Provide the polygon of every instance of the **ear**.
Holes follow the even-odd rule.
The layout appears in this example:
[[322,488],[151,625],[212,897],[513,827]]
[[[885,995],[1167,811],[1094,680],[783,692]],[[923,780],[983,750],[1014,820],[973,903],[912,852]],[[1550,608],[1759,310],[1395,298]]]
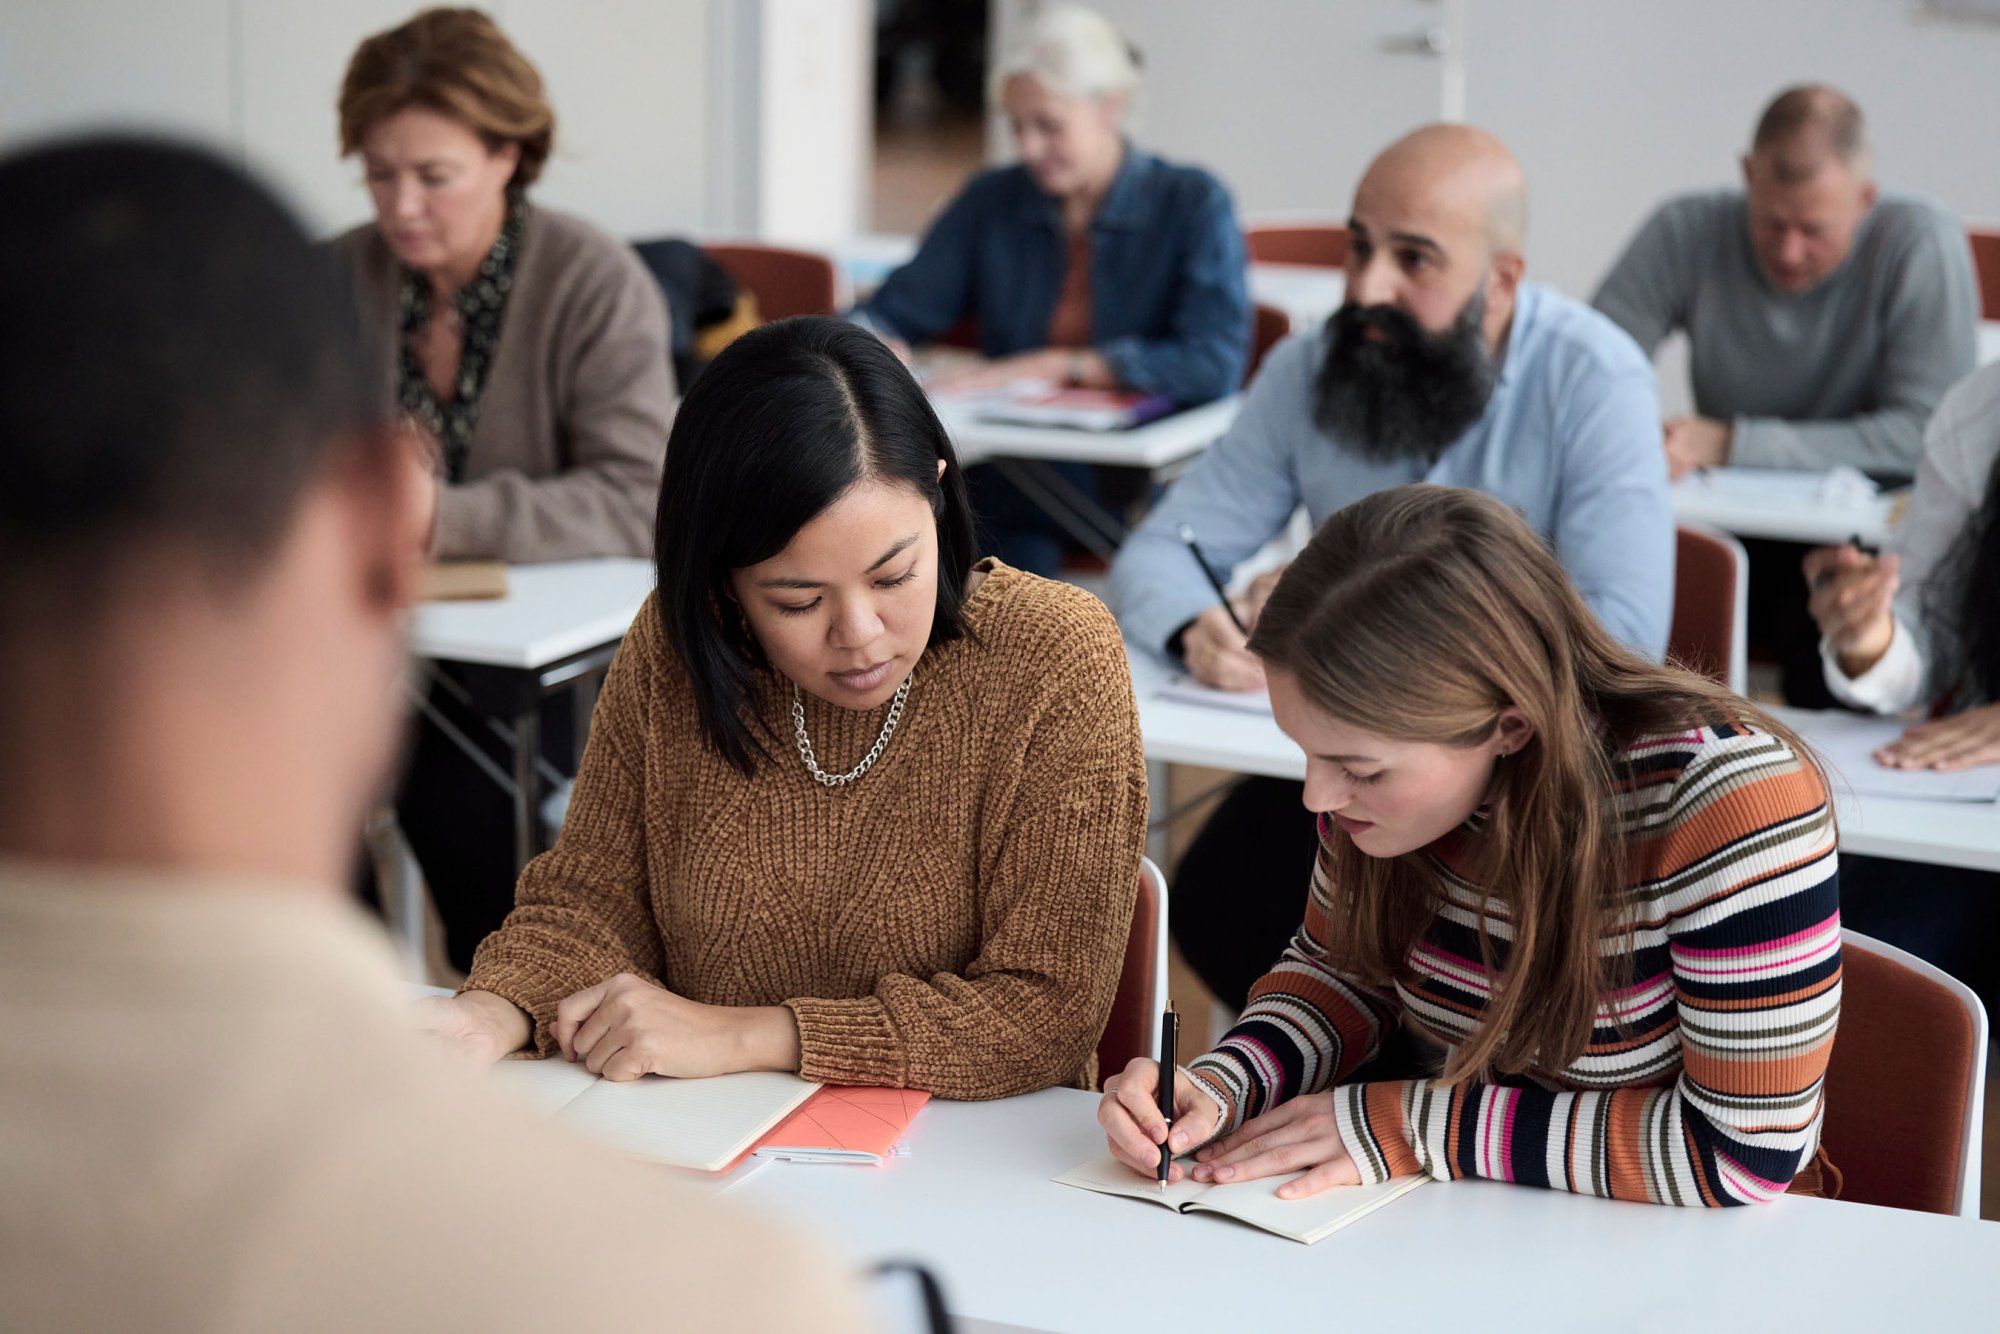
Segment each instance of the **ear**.
[[518,143],[510,140],[494,151],[491,156],[504,164],[509,180],[520,162],[520,147]]
[[1746,189],[1754,187],[1756,174],[1754,154],[1744,153],[1739,156],[1739,167]]
[[1116,90],[1100,94],[1096,100],[1109,127],[1115,131],[1121,129],[1124,123],[1129,105],[1128,95],[1122,90]]
[[1533,740],[1535,733],[1534,725],[1519,708],[1510,706],[1499,715],[1491,743],[1497,756],[1517,754]]
[[946,471],[947,464],[945,459],[939,458],[937,461],[936,480],[941,483]]
[[1872,209],[1877,200],[1879,193],[1878,184],[1871,179],[1863,185],[1860,194],[1860,200],[1861,208],[1864,213]]
[[1489,305],[1497,301],[1503,300],[1511,304],[1524,277],[1526,265],[1525,256],[1518,251],[1507,250],[1495,253],[1490,262],[1488,280],[1489,285],[1487,294]]

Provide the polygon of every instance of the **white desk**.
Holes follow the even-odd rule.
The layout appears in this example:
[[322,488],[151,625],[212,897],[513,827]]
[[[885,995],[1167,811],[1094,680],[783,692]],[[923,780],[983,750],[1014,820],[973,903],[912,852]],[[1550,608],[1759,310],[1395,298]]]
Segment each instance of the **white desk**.
[[[1670,494],[1676,520],[1699,523],[1740,536],[1825,545],[1845,543],[1858,534],[1866,544],[1880,546],[1888,540],[1895,503],[1890,495],[1879,495],[1851,502],[1741,495],[1726,490],[1726,481],[1715,483],[1695,473],[1672,485]],[[1718,477],[1737,470],[1720,469]]]
[[410,652],[431,659],[532,670],[621,638],[654,586],[654,567],[647,559],[612,558],[511,566],[508,571],[508,594],[504,598],[430,603],[416,609],[410,632]]
[[[467,665],[456,673],[456,684],[477,711],[505,723],[511,735],[512,775],[496,776],[513,801],[516,867],[523,866],[543,845],[540,801],[541,704],[552,691],[603,669],[654,586],[653,562],[632,558],[609,558],[510,566],[507,596],[501,599],[430,603],[416,609],[409,637],[410,651],[419,658]],[[480,751],[474,760],[491,775],[493,762]]]
[[781,1166],[746,1180],[732,1197],[796,1219],[859,1257],[915,1259],[939,1273],[950,1308],[961,1317],[1047,1331],[1152,1331],[1393,1327],[1424,1311],[1484,1310],[1497,1328],[1558,1330],[1742,1328],[1769,1322],[1806,1330],[1959,1329],[1991,1327],[2000,1261],[2000,1224],[1826,1201],[1787,1200],[1741,1209],[1697,1210],[1604,1201],[1533,1188],[1471,1180],[1426,1186],[1310,1248],[1214,1216],[1180,1215],[1147,1203],[1083,1192],[1046,1179],[1103,1150],[1093,1094],[1060,1089],[991,1103],[930,1103],[910,1130],[910,1155],[876,1169]]
[[[1175,671],[1154,654],[1127,644],[1146,753],[1150,762],[1185,763],[1298,781],[1305,776],[1304,756],[1268,716],[1160,699],[1155,692]],[[1931,864],[2000,871],[2000,805],[1883,798],[1845,791],[1836,774],[1831,782],[1844,851]],[[1779,708],[1772,712],[1811,741],[1814,711]]]

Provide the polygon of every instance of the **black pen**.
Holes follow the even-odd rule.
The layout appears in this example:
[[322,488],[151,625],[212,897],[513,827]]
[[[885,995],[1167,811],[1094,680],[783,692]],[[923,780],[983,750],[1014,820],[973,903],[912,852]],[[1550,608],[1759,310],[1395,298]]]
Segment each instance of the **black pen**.
[[1248,638],[1249,632],[1235,611],[1222,581],[1207,561],[1196,542],[1191,527],[1181,523],[1177,531],[1179,537],[1186,545],[1238,631]]
[[1175,1100],[1174,1096],[1176,1067],[1177,1014],[1170,1008],[1163,1014],[1159,1063],[1158,1106],[1168,1132],[1161,1142],[1158,1170],[1158,1179],[1161,1191],[1165,1193],[1173,1157],[1170,1142]]

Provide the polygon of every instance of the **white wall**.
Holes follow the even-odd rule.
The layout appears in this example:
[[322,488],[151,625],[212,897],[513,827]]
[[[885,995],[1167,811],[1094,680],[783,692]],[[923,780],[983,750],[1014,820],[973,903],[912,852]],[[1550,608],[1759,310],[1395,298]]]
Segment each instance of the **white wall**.
[[[1944,21],[1915,0],[1463,0],[1459,51],[1466,67],[1466,118],[1500,133],[1525,162],[1531,191],[1530,272],[1552,285],[1587,296],[1645,212],[1667,193],[1729,183],[1758,112],[1779,87],[1806,80],[1830,81],[1855,96],[1871,119],[1883,183],[1928,193],[1967,218],[2000,220],[2000,25]],[[1164,153],[1208,165],[1230,184],[1245,217],[1302,212],[1343,215],[1359,172],[1377,149],[1442,107],[1444,61],[1405,53],[1413,33],[1447,20],[1441,0],[1234,0],[1227,8],[1192,0],[1094,0],[1142,48],[1145,58],[1143,141]],[[1000,0],[995,28],[1004,31],[1037,0]]]
[[[202,136],[247,158],[278,180],[315,226],[330,230],[362,220],[368,212],[357,166],[337,159],[335,100],[347,59],[360,38],[403,20],[421,6],[408,0],[6,0],[0,4],[0,142],[87,125],[120,123]],[[486,7],[541,71],[557,114],[557,149],[536,192],[540,201],[585,215],[615,233],[638,236],[699,230],[712,223],[707,211],[711,7],[731,0],[487,0]]]

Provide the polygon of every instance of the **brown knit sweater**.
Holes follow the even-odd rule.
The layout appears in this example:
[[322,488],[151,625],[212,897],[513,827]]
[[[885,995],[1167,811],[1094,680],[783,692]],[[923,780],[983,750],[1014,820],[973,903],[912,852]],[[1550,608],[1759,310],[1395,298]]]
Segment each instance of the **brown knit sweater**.
[[[770,755],[748,779],[710,749],[699,730],[686,677],[648,601],[615,659],[599,701],[566,822],[556,846],[526,867],[507,923],[480,946],[467,985],[509,998],[534,1017],[534,1044],[546,1055],[557,1002],[624,970],[706,1004],[789,1006],[799,1023],[802,1076],[827,1083],[910,1087],[957,1099],[994,1098],[1088,1080],[1092,1053],[1110,1009],[1134,902],[1148,803],[1136,705],[1117,625],[1101,603],[1083,591],[994,564],[964,606],[973,635],[924,654],[899,729],[873,770],[843,789],[813,782],[793,747],[789,683],[769,672],[758,703]],[[846,711],[805,694],[807,727],[823,767],[840,773],[866,754],[887,714]]]

